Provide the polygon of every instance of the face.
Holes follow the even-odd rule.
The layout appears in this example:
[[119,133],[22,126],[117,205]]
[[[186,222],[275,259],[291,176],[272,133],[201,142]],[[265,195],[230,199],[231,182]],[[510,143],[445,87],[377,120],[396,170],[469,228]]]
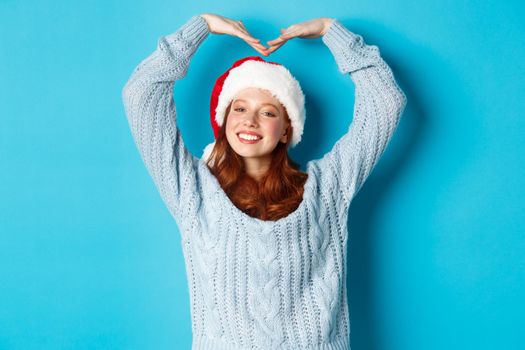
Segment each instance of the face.
[[[285,118],[285,110],[281,103],[266,90],[255,88],[248,88],[241,91],[234,97],[226,122],[226,136],[230,145],[236,153],[245,158],[263,158],[268,159],[279,142],[285,143],[287,140],[286,129],[289,124]],[[251,139],[244,139],[247,137]]]

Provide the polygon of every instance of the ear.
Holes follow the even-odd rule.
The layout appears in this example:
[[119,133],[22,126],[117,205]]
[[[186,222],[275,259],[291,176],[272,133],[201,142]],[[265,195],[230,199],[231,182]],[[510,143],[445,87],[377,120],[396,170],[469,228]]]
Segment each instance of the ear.
[[280,139],[281,142],[286,143],[288,138],[288,132],[290,125],[289,127],[289,123],[284,131],[284,132]]

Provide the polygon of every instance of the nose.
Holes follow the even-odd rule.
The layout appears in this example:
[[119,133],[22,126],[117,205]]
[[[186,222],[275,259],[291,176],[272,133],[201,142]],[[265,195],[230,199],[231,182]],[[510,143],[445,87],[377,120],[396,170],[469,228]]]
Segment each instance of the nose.
[[256,119],[257,121],[257,115],[254,113],[246,113],[246,115],[244,119],[243,124],[249,126],[256,126],[257,124]]

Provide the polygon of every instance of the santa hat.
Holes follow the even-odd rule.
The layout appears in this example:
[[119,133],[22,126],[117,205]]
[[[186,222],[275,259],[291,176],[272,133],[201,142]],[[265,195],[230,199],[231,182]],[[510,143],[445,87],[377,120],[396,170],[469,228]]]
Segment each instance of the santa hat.
[[[219,130],[225,118],[226,109],[237,93],[245,88],[254,87],[268,90],[285,108],[290,119],[293,132],[289,147],[294,147],[300,142],[304,127],[305,117],[305,98],[299,83],[285,67],[279,63],[266,61],[257,56],[249,56],[238,60],[224,73],[217,79],[212,92],[210,106],[210,119],[215,139],[219,136]],[[204,148],[202,159],[207,161],[215,145],[215,140]]]

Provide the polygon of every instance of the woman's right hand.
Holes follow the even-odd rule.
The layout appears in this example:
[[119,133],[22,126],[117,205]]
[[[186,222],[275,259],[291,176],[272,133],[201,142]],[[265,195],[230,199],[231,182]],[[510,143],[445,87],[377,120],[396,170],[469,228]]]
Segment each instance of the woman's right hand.
[[253,38],[247,30],[242,22],[230,19],[219,15],[209,13],[205,13],[200,15],[203,19],[205,19],[211,32],[217,34],[227,34],[238,37],[242,39],[260,53],[265,56],[269,56],[268,48],[261,44],[259,39]]
[[268,50],[268,54],[272,53],[279,48],[285,43],[289,40],[296,37],[301,38],[317,38],[325,35],[328,30],[331,26],[335,18],[321,17],[322,18],[317,18],[289,26],[287,29],[281,29],[281,35],[277,38],[266,43],[270,46]]

